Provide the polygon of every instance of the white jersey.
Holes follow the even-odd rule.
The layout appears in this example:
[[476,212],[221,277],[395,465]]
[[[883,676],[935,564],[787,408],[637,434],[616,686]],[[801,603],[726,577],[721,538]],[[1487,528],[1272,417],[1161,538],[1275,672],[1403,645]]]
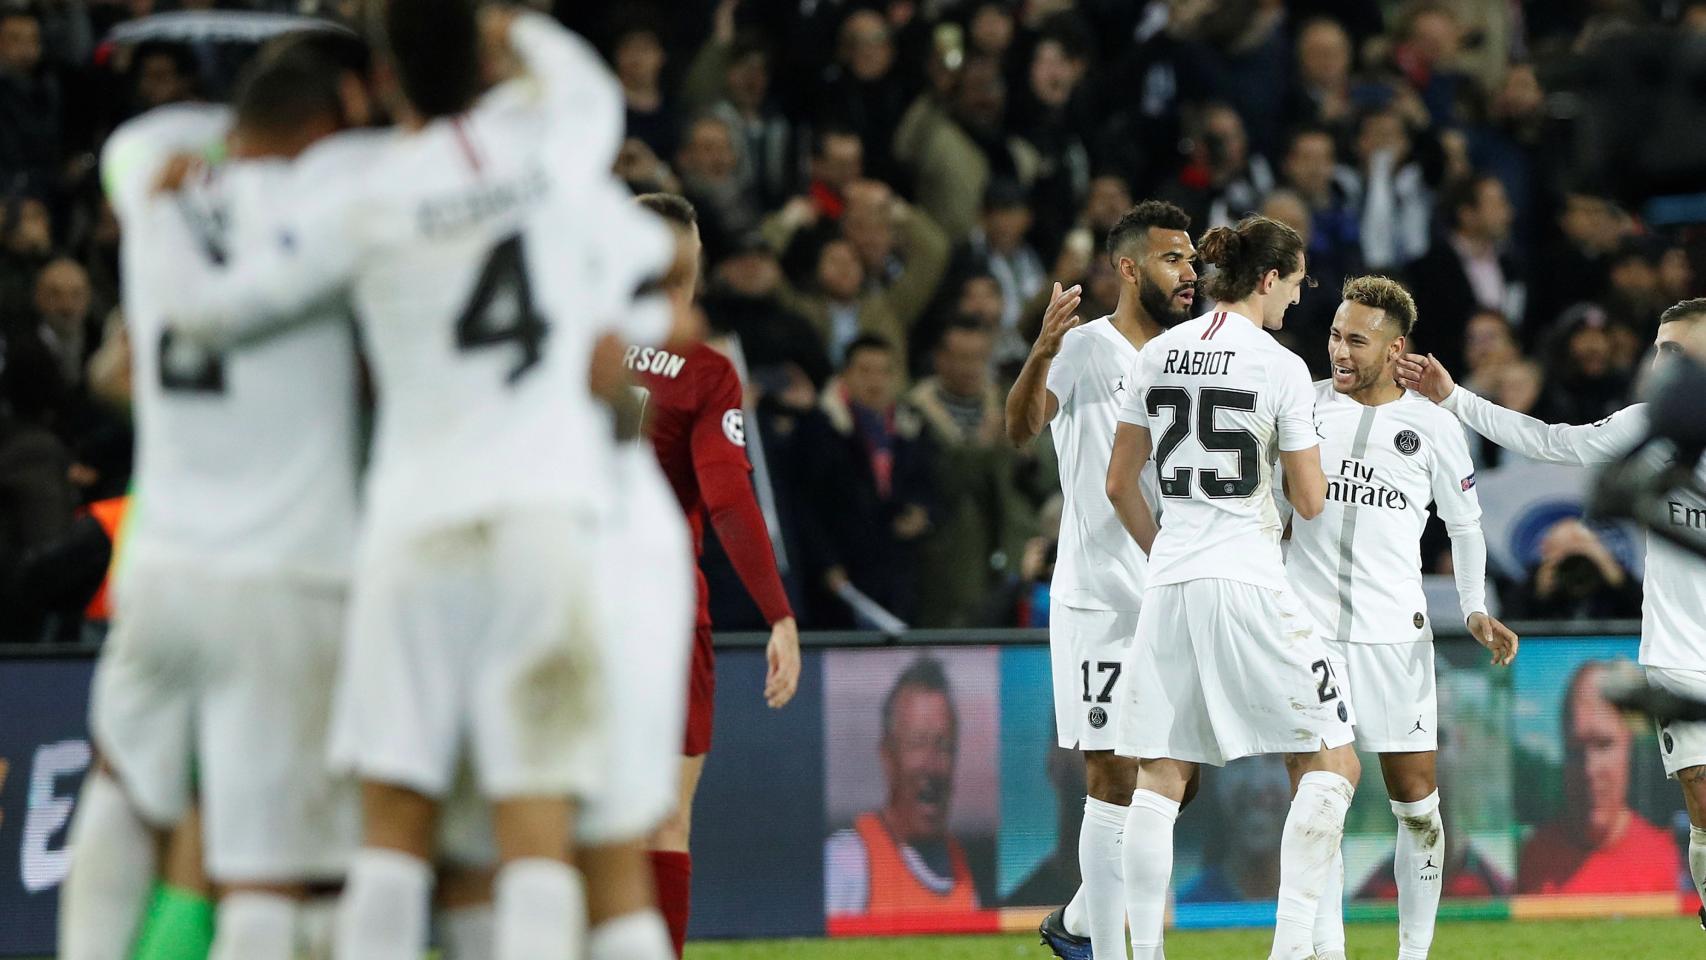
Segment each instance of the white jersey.
[[1422,585],[1420,543],[1431,501],[1451,534],[1459,596],[1464,617],[1485,610],[1485,545],[1480,530],[1480,509],[1467,445],[1459,422],[1420,395],[1409,391],[1393,402],[1370,407],[1336,391],[1329,380],[1315,386],[1315,417],[1327,487],[1324,511],[1312,520],[1294,517],[1286,570],[1295,589],[1326,636],[1342,642],[1399,644],[1433,639]]
[[[1058,461],[1063,505],[1057,560],[1049,595],[1059,603],[1079,609],[1134,611],[1140,609],[1147,565],[1146,556],[1122,525],[1105,491],[1119,404],[1132,387],[1129,381],[1139,352],[1113,325],[1109,316],[1068,331],[1048,373],[1046,387],[1060,405],[1050,427]],[[1141,483],[1150,502],[1157,505],[1153,466],[1145,464]]]
[[[603,302],[595,243],[605,226],[589,213],[589,191],[604,190],[621,133],[620,90],[594,50],[540,13],[518,15],[508,37],[527,74],[493,89],[464,114],[433,121],[415,132],[342,133],[310,149],[297,163],[289,214],[263,249],[242,251],[220,284],[203,292],[197,309],[179,320],[186,333],[210,342],[246,335],[245,324],[284,314],[330,291],[348,289],[360,320],[381,406],[367,488],[370,531],[416,531],[480,519],[519,504],[549,504],[594,512],[602,508],[609,445],[598,435],[608,426],[587,388],[587,372],[598,319],[588,304]],[[658,244],[674,247],[660,226]]]
[[[1473,430],[1502,447],[1535,460],[1580,465],[1611,462],[1634,448],[1649,435],[1647,404],[1635,404],[1590,425],[1552,425],[1498,406],[1458,385],[1441,405]],[[1667,541],[1649,536],[1644,579],[1643,620],[1639,662],[1645,665],[1688,670],[1706,669],[1706,562]],[[1706,504],[1690,496],[1671,501],[1670,522],[1699,528],[1706,525]],[[1706,480],[1706,467],[1697,475]]]
[[1218,311],[1177,326],[1144,346],[1135,368],[1136,390],[1127,390],[1118,418],[1149,429],[1163,512],[1160,530],[1149,556],[1148,579],[1154,585],[1217,577],[1282,590],[1287,586],[1279,543],[1282,527],[1271,489],[1277,452],[1306,450],[1319,445],[1312,421],[1313,392],[1305,363],[1252,321],[1232,312]]
[[126,551],[133,558],[162,552],[218,559],[221,570],[263,570],[301,577],[339,579],[347,575],[357,522],[357,384],[353,329],[343,310],[329,310],[320,321],[247,350],[216,354],[174,339],[165,326],[187,291],[203,284],[226,249],[262,241],[226,224],[228,206],[266,202],[289,176],[282,163],[215,166],[205,183],[177,197],[153,195],[153,184],[164,161],[175,153],[215,151],[230,124],[230,112],[220,106],[182,105],[156,109],[119,127],[109,141],[102,157],[103,180],[122,231],[123,308],[133,351],[133,407],[137,438],[134,506],[128,518]]

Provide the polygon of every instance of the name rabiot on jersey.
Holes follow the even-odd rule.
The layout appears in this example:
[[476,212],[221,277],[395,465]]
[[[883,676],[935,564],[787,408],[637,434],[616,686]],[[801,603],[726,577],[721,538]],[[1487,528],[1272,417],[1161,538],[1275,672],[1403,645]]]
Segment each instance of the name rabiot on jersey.
[[[1311,521],[1294,517],[1286,568],[1292,583],[1325,636],[1341,642],[1402,643],[1433,639],[1421,579],[1420,542],[1431,501],[1448,526],[1476,526],[1481,516],[1472,466],[1460,424],[1421,395],[1408,392],[1393,402],[1369,406],[1336,391],[1329,380],[1315,384],[1315,416],[1327,489],[1323,512]],[[1484,587],[1479,574],[1458,581],[1464,616],[1484,610]]]

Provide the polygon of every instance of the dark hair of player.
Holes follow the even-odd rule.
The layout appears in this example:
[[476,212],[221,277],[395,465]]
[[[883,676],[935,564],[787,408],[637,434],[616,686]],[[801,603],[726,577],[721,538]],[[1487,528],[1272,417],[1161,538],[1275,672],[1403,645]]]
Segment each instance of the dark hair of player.
[[403,94],[424,120],[462,113],[474,102],[482,86],[478,48],[479,26],[474,0],[375,0],[380,6],[382,43],[375,43],[384,49],[392,62]]
[[1695,298],[1678,302],[1665,310],[1660,316],[1659,321],[1660,325],[1673,322],[1684,321],[1696,321],[1706,317],[1706,298]]
[[843,369],[850,367],[858,353],[868,350],[877,351],[893,355],[895,347],[886,339],[876,334],[863,334],[858,336],[848,344],[844,356]]
[[1408,337],[1413,330],[1417,317],[1414,299],[1401,283],[1383,276],[1370,275],[1347,279],[1342,288],[1341,296],[1342,300],[1360,304],[1380,311],[1397,326],[1398,336]]
[[954,716],[954,724],[957,729],[957,712],[954,708],[944,665],[939,659],[929,656],[921,656],[910,665],[898,676],[885,698],[882,711],[884,737],[892,736],[894,723],[894,708],[901,692],[907,689],[915,689],[941,694],[948,702],[950,714]]
[[1295,271],[1306,246],[1301,238],[1291,227],[1266,217],[1248,216],[1233,227],[1216,227],[1206,232],[1197,244],[1203,262],[1219,268],[1201,283],[1205,292],[1221,304],[1242,301],[1255,292],[1263,277],[1272,269],[1286,277]]
[[1146,243],[1149,229],[1156,228],[1166,230],[1189,231],[1191,223],[1189,215],[1182,209],[1173,203],[1157,200],[1146,200],[1135,205],[1125,212],[1109,231],[1106,241],[1106,247],[1111,265],[1117,266],[1117,257],[1128,252],[1134,244]]
[[239,76],[233,98],[236,126],[249,130],[286,132],[300,129],[303,125],[328,116],[343,122],[343,109],[340,88],[345,73],[366,74],[370,60],[368,47],[359,37],[340,31],[317,30],[288,35],[270,42]]
[[698,224],[697,211],[690,201],[680,195],[663,192],[654,192],[640,195],[635,198],[637,203],[674,225],[686,229],[690,229]]

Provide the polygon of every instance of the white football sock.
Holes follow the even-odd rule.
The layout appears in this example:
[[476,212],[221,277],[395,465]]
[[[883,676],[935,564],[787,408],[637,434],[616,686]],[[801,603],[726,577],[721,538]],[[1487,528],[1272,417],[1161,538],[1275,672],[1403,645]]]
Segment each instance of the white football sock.
[[318,896],[298,904],[296,926],[298,947],[304,960],[331,960],[333,931],[337,907],[336,897]]
[[1082,882],[1081,888],[1087,906],[1089,932],[1093,955],[1103,957],[1123,957],[1126,952],[1126,920],[1122,842],[1127,814],[1127,807],[1087,797],[1079,841],[1079,854]]
[[136,813],[116,780],[105,772],[89,774],[75,810],[75,819],[70,835],[71,865],[60,891],[59,930],[59,956],[65,960],[127,960],[136,941],[157,871],[155,833]]
[[588,941],[588,960],[674,960],[674,951],[667,926],[660,912],[655,907],[610,919],[592,929]]
[[292,899],[275,894],[256,892],[235,892],[223,897],[217,907],[214,940],[208,960],[294,960],[298,906]]
[[1305,960],[1313,955],[1313,933],[1317,908],[1342,837],[1344,820],[1355,791],[1350,782],[1337,774],[1325,771],[1313,771],[1303,774],[1287,815],[1281,845],[1281,875],[1274,943],[1269,960]]
[[1422,800],[1411,802],[1391,801],[1391,808],[1399,822],[1394,868],[1399,900],[1399,960],[1426,960],[1433,936],[1443,884],[1444,834],[1439,795],[1436,790]]
[[583,955],[586,932],[586,909],[583,879],[577,870],[563,862],[542,858],[524,858],[509,862],[499,869],[495,884],[496,946],[495,960],[572,960]]
[[1706,899],[1706,828],[1691,825],[1688,849],[1688,863],[1696,890]]
[[429,862],[398,851],[363,847],[353,858],[335,924],[334,960],[420,960],[427,950],[427,919],[434,874]]
[[441,952],[441,960],[492,960],[495,949],[495,922],[493,908],[489,903],[440,911],[436,922],[437,936]]
[[1161,960],[1167,896],[1174,854],[1173,843],[1174,827],[1180,808],[1178,803],[1151,791],[1140,789],[1135,791],[1127,815],[1122,851],[1127,915],[1130,923],[1133,960]]
[[[1088,908],[1088,900],[1084,885],[1082,883],[1063,910],[1062,923],[1067,932],[1075,936],[1088,938],[1090,934],[1090,922]],[[1083,840],[1080,836],[1080,854],[1082,862]]]
[[1316,960],[1345,960],[1346,941],[1343,913],[1344,870],[1342,848],[1335,851],[1332,865],[1329,869],[1327,885],[1323,889],[1318,905],[1313,934]]

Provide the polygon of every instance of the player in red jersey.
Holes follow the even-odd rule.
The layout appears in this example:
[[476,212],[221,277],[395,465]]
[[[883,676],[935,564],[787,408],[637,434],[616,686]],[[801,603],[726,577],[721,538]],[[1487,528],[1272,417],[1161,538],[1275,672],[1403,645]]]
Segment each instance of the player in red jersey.
[[[776,566],[769,536],[748,475],[741,380],[729,359],[700,342],[680,350],[629,347],[624,359],[637,384],[646,390],[645,421],[662,468],[688,519],[697,556],[702,553],[705,523],[708,518],[744,585],[771,628],[764,696],[771,709],[785,706],[796,693],[800,670],[798,629]],[[702,570],[697,581],[697,612],[678,808],[673,818],[659,830],[652,849],[658,899],[679,957],[683,946],[690,909],[691,858],[689,852],[692,800],[711,744],[715,681],[707,587]],[[639,201],[683,231],[697,229],[692,208],[676,197],[646,194]]]

